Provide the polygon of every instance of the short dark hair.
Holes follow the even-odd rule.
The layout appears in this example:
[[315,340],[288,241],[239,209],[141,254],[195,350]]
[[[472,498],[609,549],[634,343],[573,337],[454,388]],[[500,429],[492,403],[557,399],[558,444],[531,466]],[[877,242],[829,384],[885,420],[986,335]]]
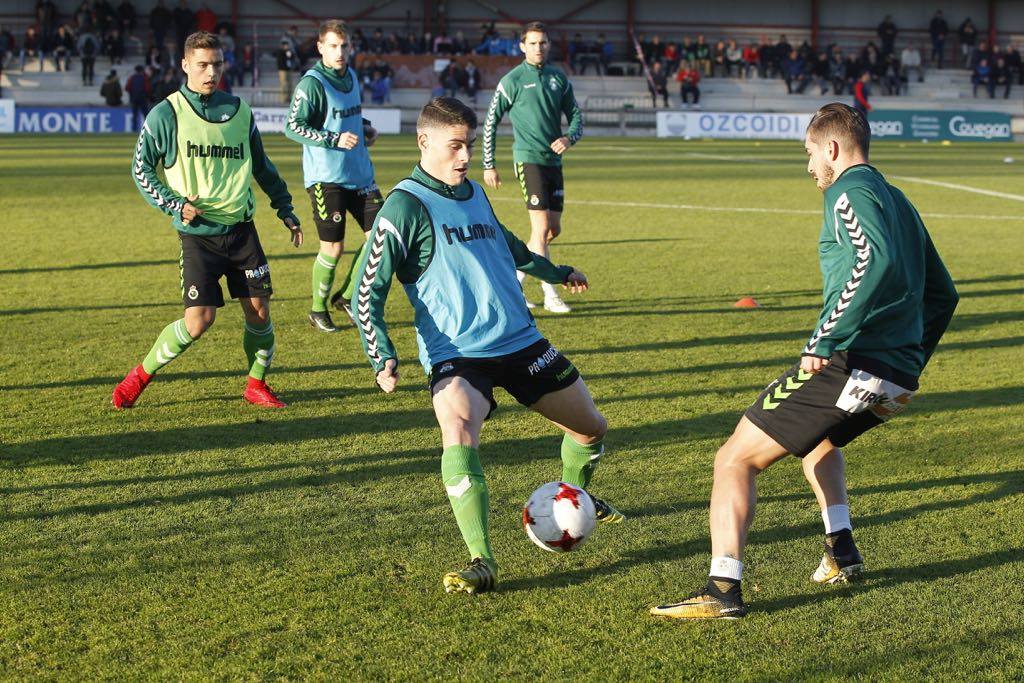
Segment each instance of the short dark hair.
[[318,38],[321,42],[327,34],[332,32],[349,39],[349,29],[344,21],[337,19],[329,19],[322,22],[319,27]]
[[871,134],[870,127],[866,118],[860,111],[846,104],[835,102],[822,106],[812,117],[807,128],[807,134],[814,142],[820,142],[824,138],[838,139],[861,151],[864,155],[868,154]]
[[521,31],[520,36],[521,41],[525,40],[528,33],[533,32],[540,32],[546,36],[548,32],[545,24],[539,21],[533,21],[524,25]]
[[184,45],[184,52],[186,55],[195,50],[202,49],[221,50],[222,46],[221,42],[217,36],[205,31],[198,31],[188,36]]
[[417,130],[432,127],[445,127],[465,125],[472,129],[476,129],[478,125],[477,117],[474,110],[455,97],[435,97],[424,106],[417,119]]

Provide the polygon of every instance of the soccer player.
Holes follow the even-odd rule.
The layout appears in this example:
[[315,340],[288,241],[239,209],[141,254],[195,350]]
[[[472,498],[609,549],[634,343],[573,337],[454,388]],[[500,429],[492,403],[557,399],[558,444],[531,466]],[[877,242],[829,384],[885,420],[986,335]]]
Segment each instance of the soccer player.
[[[172,217],[181,243],[180,268],[184,317],[166,326],[147,355],[114,389],[112,403],[117,408],[132,408],[156,372],[190,347],[214,322],[218,308],[225,305],[219,279],[225,275],[230,295],[239,300],[245,319],[243,345],[248,361],[248,382],[243,395],[247,402],[264,407],[281,408],[285,405],[264,381],[275,351],[275,333],[270,319],[269,298],[272,292],[269,266],[253,222],[255,205],[251,182],[254,177],[268,197],[296,247],[301,246],[303,235],[286,185],[266,154],[247,102],[216,89],[226,65],[218,38],[204,31],[188,36],[181,65],[187,76],[186,84],[151,110],[139,135],[132,167],[134,180],[145,201]],[[156,175],[159,163],[164,166],[167,185]]]
[[[466,179],[478,123],[474,111],[455,98],[441,97],[429,101],[417,120],[417,141],[422,157],[410,176],[398,183],[386,199],[372,230],[369,251],[362,262],[357,297],[358,330],[382,391],[394,392],[399,378],[398,359],[384,320],[384,310],[393,275],[402,283],[413,307],[420,360],[428,376],[443,446],[441,470],[448,497],[472,560],[467,569],[446,574],[442,581],[447,592],[478,593],[494,589],[498,569],[488,535],[488,492],[478,452],[482,425],[496,407],[493,386],[503,386],[517,401],[543,415],[565,432],[561,447],[562,481],[586,488],[603,452],[602,442],[608,427],[575,367],[539,333],[524,301],[515,273],[516,268],[550,283],[561,284],[574,293],[589,288],[585,275],[569,266],[558,266],[532,252],[497,220],[482,186]],[[625,517],[606,502],[594,498],[599,521],[618,522]]]
[[[302,144],[304,184],[312,202],[314,220],[319,234],[320,247],[312,269],[312,303],[309,321],[317,330],[333,333],[337,329],[327,309],[327,302],[344,245],[346,211],[356,219],[365,234],[369,231],[383,199],[374,179],[374,171],[367,148],[375,142],[376,132],[362,116],[361,89],[357,74],[348,64],[351,48],[349,33],[344,21],[328,20],[321,23],[317,45],[322,59],[301,78],[294,92],[285,131],[287,137]],[[351,316],[352,272],[361,252],[354,257],[344,282],[330,302]]]
[[906,197],[868,163],[870,129],[863,115],[845,104],[833,103],[820,108],[810,121],[805,138],[809,172],[824,195],[824,221],[819,240],[819,260],[824,279],[824,309],[798,363],[772,382],[746,411],[732,435],[716,454],[710,508],[712,551],[710,576],[705,586],[681,602],[653,607],[652,614],[685,619],[738,618],[747,614],[741,592],[743,553],[756,504],[755,476],[790,453],[802,459],[803,471],[816,497],[825,527],[825,553],[811,580],[821,583],[845,582],[860,575],[864,562],[853,540],[841,447],[901,412],[918,388],[918,379],[950,321],[959,297],[918,213]]
[[[495,139],[498,125],[505,114],[509,113],[514,135],[513,152],[516,176],[519,180],[530,218],[531,234],[528,244],[530,251],[548,258],[550,243],[561,234],[561,219],[564,203],[564,186],[562,172],[562,155],[583,136],[583,116],[566,75],[556,67],[546,64],[550,45],[545,25],[534,21],[526,25],[521,34],[520,48],[526,56],[524,62],[511,70],[500,80],[488,109],[484,126],[483,155],[484,181],[490,188],[497,188],[501,185],[500,175],[495,165]],[[572,310],[561,298],[553,284],[542,282],[545,310],[558,313],[567,313]],[[568,134],[562,134],[561,123],[563,113],[569,121]],[[520,271],[518,275],[520,286],[524,281],[526,272]],[[534,307],[527,297],[527,307]]]

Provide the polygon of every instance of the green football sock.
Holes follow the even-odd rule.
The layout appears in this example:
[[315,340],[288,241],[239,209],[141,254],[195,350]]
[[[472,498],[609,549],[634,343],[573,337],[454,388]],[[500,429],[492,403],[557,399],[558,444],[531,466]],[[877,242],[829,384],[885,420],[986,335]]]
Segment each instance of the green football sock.
[[311,310],[315,312],[326,312],[326,302],[335,278],[335,271],[338,259],[325,254],[321,251],[317,254],[312,271],[312,305]]
[[563,464],[562,481],[582,488],[586,489],[604,451],[603,442],[587,445],[579,444],[566,433],[561,444],[561,457]]
[[258,380],[263,380],[267,371],[270,367],[275,350],[275,335],[272,323],[268,320],[266,323],[260,324],[245,323],[245,329],[243,337],[243,345],[249,365],[249,376]]
[[449,446],[443,450],[441,462],[442,477],[459,528],[472,557],[483,557],[493,569],[497,567],[489,541],[488,528],[488,510],[489,500],[488,491],[477,449],[469,446]]
[[184,319],[180,319],[165,327],[158,337],[155,343],[143,361],[143,369],[148,374],[152,374],[170,362],[188,348],[194,341],[187,331]]
[[354,257],[342,286],[341,285],[342,296],[346,301],[351,301],[354,295],[354,291],[356,286],[356,275],[359,271],[359,267],[367,250],[368,241],[364,241],[360,249]]

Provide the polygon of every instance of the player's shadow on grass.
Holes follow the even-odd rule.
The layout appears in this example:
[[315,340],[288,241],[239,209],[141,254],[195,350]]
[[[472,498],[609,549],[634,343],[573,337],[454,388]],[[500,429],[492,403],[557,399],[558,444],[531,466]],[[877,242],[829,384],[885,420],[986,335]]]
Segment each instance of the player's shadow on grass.
[[[861,528],[905,522],[921,515],[938,511],[949,512],[1024,494],[1024,470],[990,473],[972,476],[892,484],[894,491],[914,491],[941,486],[954,486],[958,488],[976,478],[976,483],[1000,482],[997,488],[961,499],[947,498],[871,515],[857,516],[857,527]],[[618,574],[638,565],[669,561],[695,554],[708,554],[710,550],[710,537],[703,535],[676,543],[659,542],[646,549],[626,553],[617,561],[597,566],[516,579],[502,583],[502,590],[551,589],[586,583],[598,576]],[[965,560],[935,563],[898,570],[878,570],[881,581],[877,582],[870,578],[866,583],[850,587],[854,591],[923,580],[922,573],[932,572],[931,578],[954,575],[966,571],[1024,560],[1024,550],[1009,550]],[[821,532],[820,522],[780,527],[758,528],[756,519],[748,538],[751,545],[762,545],[818,537]],[[796,595],[765,602],[755,602],[757,609],[767,611],[799,607],[810,602],[843,597],[844,591],[808,595]],[[675,507],[674,512],[695,509],[691,500]],[[993,558],[993,564],[985,566],[986,558]],[[687,586],[679,586],[679,590],[686,590]]]
[[[15,275],[37,273],[53,273],[73,271],[105,270],[110,269],[122,269],[155,266],[171,266],[178,265],[178,259],[153,259],[143,260],[60,265],[44,266],[29,266],[25,267],[0,269],[0,276],[7,275]],[[269,259],[271,261],[313,259],[314,254],[299,252],[288,252],[290,253],[272,254]]]

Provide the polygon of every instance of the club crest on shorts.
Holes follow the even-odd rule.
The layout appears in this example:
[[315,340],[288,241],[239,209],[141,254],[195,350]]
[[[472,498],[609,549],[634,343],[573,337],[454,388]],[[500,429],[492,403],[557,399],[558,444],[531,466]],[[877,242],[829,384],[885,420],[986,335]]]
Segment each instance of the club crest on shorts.
[[338,223],[342,222],[343,218],[343,214],[339,211],[337,211],[333,213],[331,217],[333,222]]
[[198,289],[196,285],[192,285],[188,290],[187,295],[189,299],[194,301],[198,298],[199,294]]
[[531,195],[529,201],[529,203],[533,206],[537,206],[539,203],[539,197],[536,195]]

